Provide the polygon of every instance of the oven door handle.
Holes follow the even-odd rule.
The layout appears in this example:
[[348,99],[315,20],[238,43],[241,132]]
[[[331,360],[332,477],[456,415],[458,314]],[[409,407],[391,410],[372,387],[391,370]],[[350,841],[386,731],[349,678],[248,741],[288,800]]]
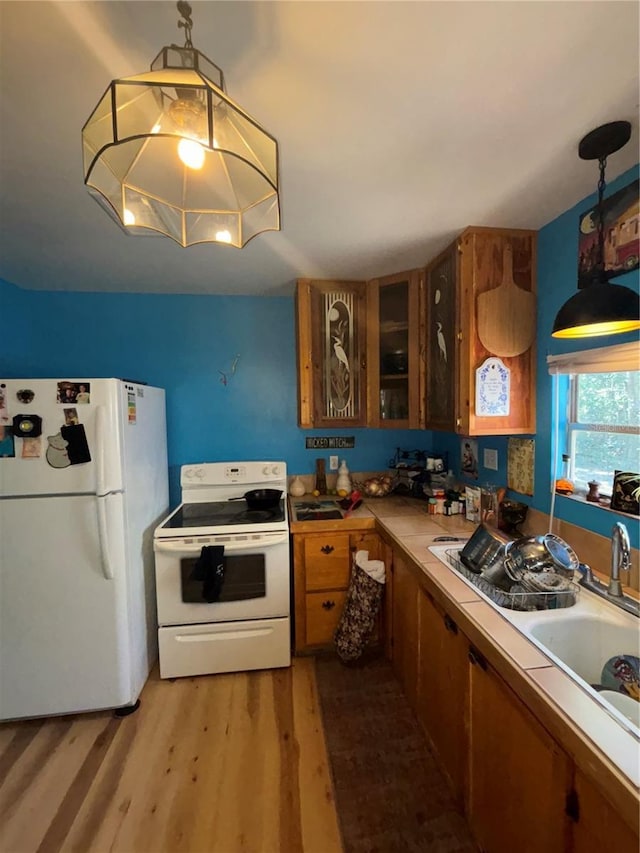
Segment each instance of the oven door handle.
[[[250,550],[259,551],[288,541],[289,538],[288,533],[284,533],[277,538],[266,540],[259,540],[243,542],[219,543],[224,545],[225,554],[240,551]],[[160,539],[155,541],[154,548],[155,552],[193,554],[200,554],[204,543],[186,544],[182,542],[166,542]],[[219,544],[214,540],[206,544],[214,545]]]

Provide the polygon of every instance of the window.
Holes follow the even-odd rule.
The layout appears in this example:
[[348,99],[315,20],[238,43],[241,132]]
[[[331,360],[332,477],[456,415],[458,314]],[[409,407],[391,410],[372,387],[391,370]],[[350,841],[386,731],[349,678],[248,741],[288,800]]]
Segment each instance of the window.
[[[555,377],[555,418],[553,459],[559,461],[562,454],[568,454],[571,460],[568,474],[578,490],[587,492],[589,480],[599,481],[602,495],[612,494],[614,471],[640,472],[640,341],[631,343],[547,357],[549,372]],[[557,461],[553,468],[555,478],[562,472]]]
[[619,372],[574,374],[570,376],[567,419],[566,449],[571,458],[570,475],[577,489],[587,491],[589,480],[599,481],[601,494],[611,494],[615,470],[635,472],[640,471],[640,371],[621,371]]

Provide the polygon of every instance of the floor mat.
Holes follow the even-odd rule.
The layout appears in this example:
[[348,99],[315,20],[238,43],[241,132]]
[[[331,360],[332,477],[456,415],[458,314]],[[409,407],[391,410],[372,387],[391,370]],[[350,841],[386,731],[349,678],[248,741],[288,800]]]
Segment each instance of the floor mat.
[[316,658],[316,673],[339,818],[346,853],[391,853],[411,851],[433,851],[437,853],[469,853],[477,851],[465,820],[457,811],[445,780],[428,750],[426,739],[403,694],[388,662],[381,657],[372,659],[362,666],[344,666],[335,655]]

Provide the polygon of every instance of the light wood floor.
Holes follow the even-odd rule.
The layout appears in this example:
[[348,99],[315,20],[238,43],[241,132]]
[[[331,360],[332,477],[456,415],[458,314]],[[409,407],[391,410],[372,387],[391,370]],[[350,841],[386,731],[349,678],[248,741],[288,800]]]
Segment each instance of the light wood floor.
[[0,725],[0,852],[7,853],[41,853],[105,851],[120,853],[338,853],[342,852],[318,700],[313,658],[297,658],[290,669],[162,681],[154,672],[143,690],[139,712],[120,720],[106,712]]

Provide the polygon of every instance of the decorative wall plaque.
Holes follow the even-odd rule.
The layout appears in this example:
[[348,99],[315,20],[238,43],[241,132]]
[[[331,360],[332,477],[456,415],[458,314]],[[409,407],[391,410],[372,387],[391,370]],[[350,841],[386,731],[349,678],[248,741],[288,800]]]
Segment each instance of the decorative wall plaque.
[[331,437],[305,437],[305,445],[306,449],[353,449],[355,446],[355,436],[333,436]]
[[526,495],[533,495],[534,477],[534,463],[535,441],[532,439],[508,438],[507,478],[508,482],[508,488]]
[[503,416],[508,416],[510,411],[510,370],[498,357],[489,357],[476,371],[476,399],[475,404],[476,416],[480,417]]

